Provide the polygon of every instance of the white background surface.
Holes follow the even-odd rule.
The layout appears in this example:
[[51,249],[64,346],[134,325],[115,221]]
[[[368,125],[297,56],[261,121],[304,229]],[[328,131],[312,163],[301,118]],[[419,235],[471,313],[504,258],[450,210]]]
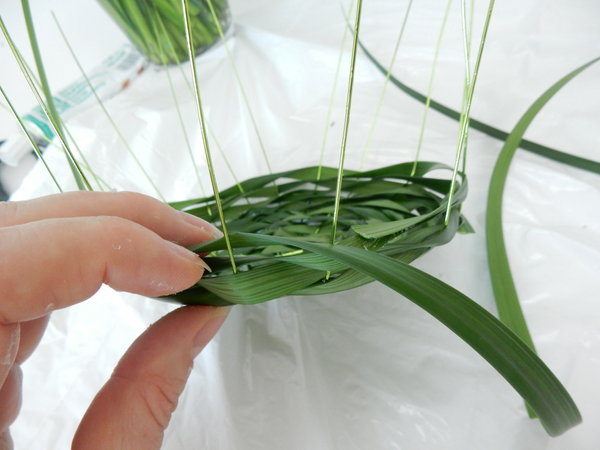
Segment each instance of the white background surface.
[[[375,284],[357,290],[324,297],[286,298],[251,307],[235,307],[216,339],[199,358],[165,438],[164,449],[406,449],[591,450],[600,447],[600,304],[598,300],[600,255],[600,177],[519,151],[511,169],[505,195],[505,234],[516,285],[539,353],[568,389],[581,410],[585,423],[558,438],[549,438],[538,423],[527,418],[521,399],[480,357],[436,321],[392,291]],[[338,1],[231,1],[235,30],[232,50],[275,171],[317,164],[344,21]],[[103,288],[93,299],[68,310],[56,312],[39,350],[25,365],[24,408],[12,430],[18,450],[67,448],[81,415],[126,348],[141,331],[174,306]],[[590,0],[566,1],[500,1],[496,6],[472,112],[474,118],[509,131],[532,102],[562,76],[600,54],[600,4]],[[168,201],[201,195],[188,159],[163,70],[149,70],[106,105]],[[415,264],[462,291],[494,312],[485,252],[484,215],[489,177],[502,143],[473,131],[470,137],[468,172],[471,190],[463,211],[477,230],[427,254]],[[80,76],[55,31],[49,12],[54,9],[87,70],[117,49],[125,38],[94,1],[35,1],[31,4],[54,90]],[[199,59],[203,97],[208,118],[238,179],[267,173],[230,67],[222,47]],[[600,160],[600,94],[598,88],[600,66],[594,66],[573,80],[543,109],[525,137],[588,158]],[[117,189],[131,189],[155,195],[96,108],[69,123],[72,131],[97,173]],[[372,168],[413,159],[424,107],[393,87],[389,87],[365,168]],[[419,91],[425,93],[445,2],[415,2],[394,74]],[[359,57],[347,167],[359,167],[383,78],[365,57]],[[383,61],[389,60],[407,3],[389,0],[369,0],[364,5],[362,41]],[[463,73],[458,1],[452,8],[435,83],[434,99],[459,108]],[[422,158],[451,163],[459,126],[454,122],[430,111]],[[34,104],[14,68],[5,42],[0,39],[0,81],[23,113]],[[343,113],[344,76],[341,81],[324,162],[336,165]],[[17,0],[2,0],[0,13],[26,56],[25,38]],[[171,71],[192,141],[198,138],[192,99],[179,71]],[[27,198],[55,191],[41,167],[36,167],[14,198]],[[47,157],[64,185],[74,188],[62,155],[50,149]],[[234,180],[217,155],[219,186],[228,187]],[[475,36],[479,36],[487,4],[476,2]],[[11,118],[0,110],[0,135]]]

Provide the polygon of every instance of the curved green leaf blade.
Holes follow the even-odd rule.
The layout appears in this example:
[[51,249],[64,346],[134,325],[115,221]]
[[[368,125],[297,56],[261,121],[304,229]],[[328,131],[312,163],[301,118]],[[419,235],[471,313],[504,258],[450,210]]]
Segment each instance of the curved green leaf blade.
[[[482,356],[506,379],[538,414],[543,425],[551,436],[556,436],[581,422],[581,415],[569,394],[554,375],[534,352],[507,327],[483,308],[463,294],[439,280],[411,266],[381,254],[350,246],[320,244],[282,237],[240,233],[230,235],[231,242],[234,247],[247,247],[279,244],[315,253],[344,264],[386,285],[415,303],[435,317],[460,337]],[[258,284],[247,289],[260,290],[262,285]]]
[[508,172],[512,159],[527,128],[544,105],[569,81],[591,65],[600,60],[597,58],[571,72],[556,83],[534,102],[520,120],[507,138],[496,163],[492,174],[488,196],[486,223],[486,239],[489,265],[493,288],[500,319],[533,349],[534,346],[525,321],[511,273],[504,240],[502,221],[502,198]]
[[[517,145],[523,149],[555,161],[563,163],[584,170],[600,174],[600,162],[590,160],[563,152],[528,140],[522,139]],[[472,118],[470,118],[469,124],[471,128],[475,129],[499,140],[506,141],[509,134],[499,129]],[[388,78],[394,85],[414,99],[424,104],[428,101],[426,96],[411,88],[392,75]],[[452,119],[460,121],[460,113],[432,99],[429,101],[429,107]],[[382,74],[387,75],[388,71],[368,50],[363,43],[359,41],[359,44],[367,57],[376,67]]]

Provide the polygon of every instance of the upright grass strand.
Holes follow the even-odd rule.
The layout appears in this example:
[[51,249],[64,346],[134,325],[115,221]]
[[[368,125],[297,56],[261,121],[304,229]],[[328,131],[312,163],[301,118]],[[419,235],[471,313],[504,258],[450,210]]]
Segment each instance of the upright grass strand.
[[[456,185],[458,168],[460,161],[462,150],[465,145],[468,134],[470,111],[476,83],[484,48],[490,21],[492,16],[495,0],[490,0],[487,12],[477,57],[475,62],[475,66],[471,80],[471,84],[466,104],[463,123],[460,132],[459,144],[454,167],[455,169],[453,174],[449,196],[449,205],[452,203],[452,199],[454,195],[454,189]],[[446,212],[446,217],[445,222],[448,223],[450,217],[451,209],[449,206]]]
[[237,271],[227,227],[221,202],[208,142],[200,93],[196,66],[195,61],[195,53],[193,43],[192,31],[189,18],[188,4],[188,0],[182,0],[183,13],[186,31],[186,35],[192,76],[196,99],[196,103],[201,135],[205,152],[211,183],[226,243],[231,266],[234,273],[238,272]]
[[[584,170],[594,173],[600,174],[600,162],[591,160],[570,154],[523,138],[518,145],[522,149],[546,158]],[[469,123],[469,127],[479,131],[498,140],[505,141],[509,134],[507,132],[470,117]],[[426,103],[426,96],[411,88],[393,75],[390,78],[391,83],[409,96],[422,103]],[[459,121],[461,113],[452,109],[436,100],[432,99],[430,103],[430,107],[451,119]],[[359,44],[366,56],[384,76],[387,72],[387,68],[380,63],[363,43],[359,41]]]
[[157,194],[164,203],[166,200],[155,183],[144,168],[137,156],[125,138],[117,125],[107,110],[104,104],[98,95],[92,84],[80,63],[65,34],[58,20],[52,11],[52,15],[59,32],[85,81],[101,109],[107,118],[128,152],[135,162],[138,167]]
[[406,26],[413,0],[409,0],[409,2],[404,17],[399,35],[397,39],[392,58],[383,85],[378,102],[376,110],[363,154],[359,170],[363,170],[363,169],[375,129],[383,102],[384,97],[394,64],[396,60],[398,51]]
[[[44,111],[53,127],[53,131],[60,141],[65,151],[68,162],[78,187],[81,190],[92,190],[85,176],[79,167],[62,132],[60,117],[55,106],[44,67],[36,35],[30,8],[29,4],[29,0],[21,0],[23,14],[25,21],[34,58],[38,72],[40,82],[46,101],[45,106],[48,112]],[[15,56],[19,54],[16,50]],[[21,57],[20,61],[25,61]]]
[[220,38],[224,46],[227,56],[232,68],[245,105],[250,117],[254,131],[259,143],[263,157],[267,166],[268,174],[273,174],[272,170],[257,124],[253,113],[249,103],[248,98],[232,55],[228,45],[221,25],[214,8],[212,0],[207,0],[208,5],[213,19],[217,28]]
[[[54,179],[54,175],[46,164],[44,160],[42,151],[28,131],[25,125],[26,121],[33,125],[36,125],[26,118],[21,119],[16,111],[0,102],[0,106],[15,117],[17,121],[22,121],[23,125],[19,124],[26,136],[38,158],[42,161],[46,169],[50,172],[49,175]],[[72,143],[82,160],[79,164],[82,164],[84,169],[90,172],[97,184],[100,190],[104,191],[102,184],[109,188],[107,184],[92,170],[87,160],[71,134],[69,129],[61,118],[61,124],[68,138]],[[40,136],[41,139],[47,142],[47,145],[53,146],[60,151],[64,151],[64,149],[59,145],[42,133]],[[30,75],[35,82],[35,77],[30,73]],[[30,68],[25,64],[29,72]],[[61,188],[59,192],[63,192]]]
[[[459,134],[457,146],[459,152],[461,152],[464,172],[466,168],[466,156],[468,139],[469,127],[468,125],[469,117],[466,113],[466,107],[471,86],[470,51],[472,26],[472,22],[468,23],[467,15],[466,0],[461,0],[461,19],[463,39],[463,43],[465,66],[465,77],[461,109],[461,119],[459,123],[459,130],[465,129],[465,135],[463,148],[459,147],[461,134]],[[465,126],[465,121],[467,122]]]
[[[65,122],[60,117],[61,124],[67,137],[70,141],[75,149],[81,161],[79,164],[82,164],[85,169],[89,172],[96,183],[101,192],[105,190],[102,186],[103,183],[106,188],[111,189],[109,185],[96,174],[91,167],[85,155],[81,150]],[[44,135],[43,138],[47,139]]]
[[330,240],[331,244],[335,243],[336,234],[339,215],[341,191],[342,190],[343,172],[346,149],[350,118],[354,80],[359,33],[362,8],[362,0],[358,0],[355,19],[353,44],[352,49],[347,96],[342,141],[340,153],[336,190],[334,213]]
[[38,90],[43,90],[41,82],[37,79],[34,72],[21,53],[19,49],[16,49],[20,56],[20,58],[23,62],[34,82],[38,88]]
[[[21,118],[11,104],[10,107],[0,103],[0,106],[4,107],[8,112],[12,114],[19,123],[20,127],[25,134],[33,149],[37,156],[42,162],[49,174],[56,184],[58,184],[51,170],[45,161],[41,150],[25,126],[25,123],[28,122],[35,126],[35,124],[26,118]],[[66,125],[63,121],[60,115],[56,116],[61,129],[65,132],[66,136],[74,146],[84,165],[84,168],[89,171],[96,182],[100,190],[103,190],[102,186],[98,177],[91,168],[85,156],[81,151]],[[36,77],[30,66],[24,58],[19,49],[15,48],[20,60],[35,86],[37,86],[38,90],[42,90],[42,84]],[[52,145],[59,150],[65,152],[64,148],[54,142],[43,133],[41,133],[40,138],[46,141],[48,145]],[[7,103],[10,103],[5,93],[4,94]],[[60,193],[64,191],[57,185]]]
[[[69,129],[64,122],[61,122],[67,136],[72,143],[81,159],[79,163],[82,167],[90,173],[97,184],[100,191],[110,190],[111,186],[104,180],[93,171],[90,166],[84,154],[81,150],[77,143],[74,139]],[[47,142],[47,145],[55,148],[60,151],[62,147],[46,136],[42,134],[41,139]],[[24,119],[26,123],[28,119]]]
[[[165,46],[161,44],[158,49],[159,56],[162,60],[163,67],[165,71],[170,92],[173,100],[177,115],[185,142],[187,151],[191,161],[196,179],[201,191],[202,196],[206,196],[205,190],[203,185],[201,179],[197,163],[193,153],[189,137],[183,119],[180,106],[174,87],[167,59],[164,48]],[[155,21],[153,28],[158,42],[164,36],[167,44],[166,47],[172,50],[172,55],[179,65],[179,60],[170,39],[169,34],[166,30],[164,22],[156,9],[154,12]],[[162,30],[158,30],[157,25]],[[208,211],[210,215],[210,207]]]
[[467,21],[466,0],[461,0],[461,25],[463,40],[463,49],[465,69],[465,82],[467,89],[467,93],[470,92],[471,84],[470,54],[470,42],[469,27]]
[[[64,132],[69,141],[70,141],[77,152],[77,154],[81,160],[78,164],[81,165],[89,172],[96,183],[100,191],[104,191],[103,185],[110,190],[110,186],[93,171],[85,155],[81,150],[65,122],[63,120],[60,114],[57,118],[61,128]],[[34,83],[41,89],[41,83],[37,80],[27,62],[23,60],[24,64],[30,75]],[[54,147],[59,150],[63,150],[61,146],[55,143],[43,133],[39,136],[48,143],[47,144]],[[30,122],[32,125],[36,125],[28,119],[24,118],[25,122]]]
[[349,8],[349,12],[346,16],[346,22],[342,39],[342,41],[338,57],[333,83],[325,124],[325,128],[322,142],[317,175],[316,179],[320,181],[322,174],[322,169],[324,158],[326,144],[330,127],[331,118],[336,91],[341,69],[341,66],[344,53],[345,44],[347,37],[349,26],[350,14],[354,5],[354,0],[351,0]]
[[[0,86],[0,93],[9,110],[17,121],[20,127],[26,136],[37,156],[42,162],[48,173],[52,179],[57,188],[59,192],[63,192],[62,188],[54,176],[50,168],[49,168],[41,151],[25,126],[21,118],[13,106],[1,85]],[[0,105],[5,106],[4,104],[0,104]]]
[[[471,47],[472,27],[473,24],[472,19],[467,26],[466,0],[461,0],[461,27],[463,39],[464,71],[464,82],[459,122],[459,132],[457,137],[456,152],[456,159],[462,159],[462,171],[466,174],[466,156],[469,127],[469,116],[467,113],[467,106],[471,85],[470,54]],[[458,170],[458,165],[455,169]],[[461,203],[460,208],[463,208]]]
[[[213,139],[215,144],[229,171],[232,176],[234,183],[239,189],[240,193],[244,194],[245,191],[235,173],[221,146],[218,141],[212,128],[207,121],[207,127],[212,139]],[[249,199],[245,199],[247,203],[250,203]]]
[[419,161],[427,118],[430,105],[433,88],[439,55],[447,21],[449,14],[450,8],[452,4],[452,0],[448,0],[441,27],[438,36],[429,84],[421,126],[417,147],[413,169],[413,175],[416,173],[417,163]]
[[[81,160],[82,161],[77,161],[79,165],[89,172],[101,191],[105,190],[102,185],[106,188],[110,190],[110,186],[95,173],[92,169],[84,154],[81,150],[67,126],[59,115],[61,126],[66,136],[72,144]],[[42,140],[46,141],[48,146],[52,146],[58,150],[63,150],[61,146],[56,143],[50,138],[48,138],[45,134],[41,134],[40,137]],[[26,118],[24,118],[25,123],[30,121]]]
[[[218,149],[235,183],[243,194],[244,191],[229,162],[209,122],[205,120],[206,125],[211,137]],[[167,64],[165,62],[164,65],[172,94],[177,108],[188,151],[193,161],[195,160],[187,132],[181,116],[178,100],[173,88],[170,74],[170,70]],[[181,73],[183,79],[191,96],[194,97],[195,93],[190,84],[176,51],[171,54]],[[167,42],[169,48],[173,47],[169,34],[164,29],[164,22],[157,12],[157,20],[163,31],[163,35]],[[199,174],[196,163],[194,161],[194,165],[202,193],[204,197],[206,196],[204,188],[200,181]],[[212,213],[211,209],[207,205],[207,210],[210,216]]]
[[[213,130],[211,126],[209,121],[205,121],[207,128],[219,151],[230,173],[241,193],[244,192],[243,188],[233,170],[231,165],[228,160],[226,155],[223,151],[218,139]],[[182,77],[190,93],[190,95],[195,96],[195,94],[179,59],[175,52],[173,55],[177,65],[181,71]],[[204,193],[204,189],[202,186],[202,190]],[[213,214],[211,211],[209,215]],[[170,38],[166,35],[167,39]]]
[[[54,134],[60,141],[76,181],[79,189],[84,190],[92,190],[90,185],[74,157],[66,140],[60,128],[60,117],[52,115],[43,100],[36,86],[34,81],[27,68],[5,26],[0,16],[0,27],[3,33],[20,69],[40,107],[48,119],[52,130]],[[43,64],[40,69],[43,73]]]
[[191,145],[189,138],[183,119],[180,106],[174,89],[169,67],[165,63],[164,68],[167,78],[169,87],[174,103],[179,122],[180,124],[186,145],[186,148],[192,164],[196,180],[201,190],[203,196],[206,196],[204,187],[202,183],[198,167],[192,150]]
[[[474,13],[474,0],[470,0],[470,9],[469,13],[468,26],[466,30],[466,57],[470,62],[473,29]],[[459,129],[462,128],[468,95],[468,87],[470,83],[467,81],[470,76],[470,71],[467,67],[465,70],[465,81],[461,105],[459,125]],[[467,149],[468,151],[466,144],[462,151],[462,172],[466,174]],[[468,141],[468,134],[471,127],[467,127],[467,143]],[[460,140],[460,134],[457,140],[457,147]]]
[[[203,196],[206,197],[204,186],[201,182],[200,176],[195,159],[181,113],[178,99],[174,91],[172,80],[169,67],[165,60],[163,61],[170,88],[175,104],[186,143],[189,154],[193,162],[198,182]],[[216,145],[234,181],[243,194],[243,189],[232,168],[209,122],[206,120],[206,125],[210,134]],[[173,51],[171,55],[180,70],[181,74],[191,96],[195,95],[179,58],[177,52]],[[170,35],[164,28],[164,23],[157,11],[156,15],[157,21],[162,29],[162,34],[166,40],[168,48],[174,48]],[[212,213],[211,209],[207,206],[209,217]],[[164,55],[164,49],[161,49],[161,50]]]

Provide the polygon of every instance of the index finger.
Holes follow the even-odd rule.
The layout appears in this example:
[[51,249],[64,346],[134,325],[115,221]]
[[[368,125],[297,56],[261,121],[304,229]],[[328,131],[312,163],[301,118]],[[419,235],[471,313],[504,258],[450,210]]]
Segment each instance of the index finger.
[[139,224],[154,232],[163,238],[184,246],[191,246],[209,240],[221,237],[222,233],[210,223],[184,212],[178,211],[155,199],[141,194],[130,192],[84,192],[80,191],[51,195],[30,200],[14,202],[0,202],[0,227],[13,226],[46,219],[84,217],[109,216],[120,217]]
[[116,289],[148,296],[161,296],[180,291],[194,284],[202,275],[206,266],[197,255],[184,248],[163,239],[148,229],[133,222],[116,217],[81,217],[62,219],[48,219],[10,227],[0,228],[0,324],[14,323],[38,318],[55,309],[59,309],[87,299],[96,292],[103,283]]

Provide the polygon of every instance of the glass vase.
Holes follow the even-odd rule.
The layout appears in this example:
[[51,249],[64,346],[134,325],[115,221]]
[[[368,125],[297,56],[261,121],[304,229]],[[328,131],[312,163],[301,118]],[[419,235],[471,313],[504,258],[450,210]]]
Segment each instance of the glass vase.
[[[152,61],[159,64],[177,64],[189,59],[186,31],[181,0],[97,0],[125,32],[134,45]],[[227,0],[187,0],[195,54],[198,55],[210,48],[215,42],[219,41],[221,33],[225,34],[231,25],[231,15]]]

